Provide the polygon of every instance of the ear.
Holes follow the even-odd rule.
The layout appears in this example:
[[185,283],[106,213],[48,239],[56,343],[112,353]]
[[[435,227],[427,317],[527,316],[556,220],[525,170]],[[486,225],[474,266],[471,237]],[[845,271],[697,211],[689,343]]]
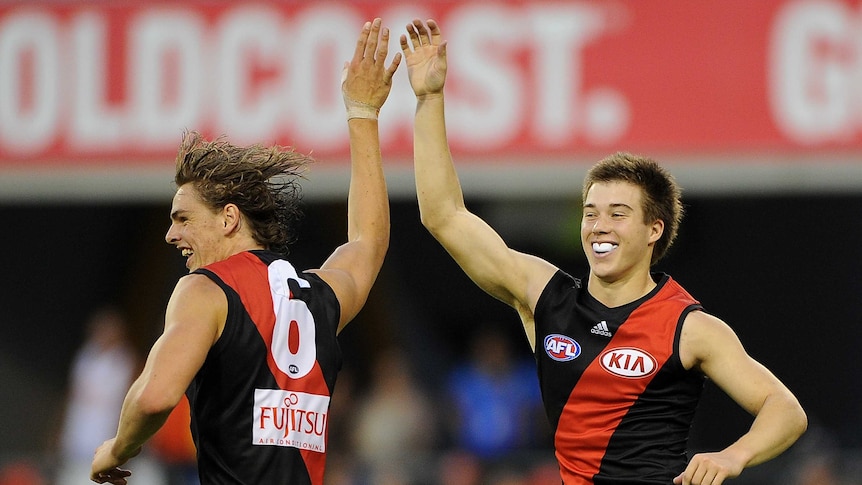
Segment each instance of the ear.
[[664,220],[658,219],[652,223],[650,227],[649,243],[652,244],[659,240],[663,234],[664,228]]
[[242,218],[242,214],[238,207],[235,204],[229,203],[222,210],[222,217],[224,228],[224,234],[227,235],[237,231],[241,226]]

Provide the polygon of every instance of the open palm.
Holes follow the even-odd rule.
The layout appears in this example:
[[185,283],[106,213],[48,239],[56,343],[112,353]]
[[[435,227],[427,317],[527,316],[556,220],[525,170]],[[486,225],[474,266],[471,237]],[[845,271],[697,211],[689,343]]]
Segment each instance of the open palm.
[[442,41],[439,27],[434,20],[428,20],[426,24],[417,19],[407,26],[408,35],[400,35],[401,48],[407,65],[409,80],[416,96],[419,97],[430,94],[441,93],[444,87],[447,69],[446,52],[446,43]]

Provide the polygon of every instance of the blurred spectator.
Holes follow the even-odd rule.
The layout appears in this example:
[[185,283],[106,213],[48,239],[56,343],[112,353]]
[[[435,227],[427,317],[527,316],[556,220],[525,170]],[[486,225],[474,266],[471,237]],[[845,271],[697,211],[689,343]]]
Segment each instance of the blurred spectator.
[[829,457],[821,455],[816,455],[803,463],[797,472],[796,485],[838,485],[841,483],[838,478],[834,467],[833,460]]
[[363,397],[358,404],[352,441],[358,458],[367,469],[369,479],[368,483],[376,484],[389,483],[412,483],[410,478],[416,468],[422,465],[424,453],[429,452],[436,440],[436,421],[428,399],[411,376],[407,358],[396,349],[382,352],[373,366],[372,381],[368,394]]
[[483,466],[473,454],[467,452],[455,450],[451,452],[444,454],[440,460],[438,474],[439,478],[437,483],[441,485],[481,485],[484,483],[483,478]]
[[337,392],[333,392],[330,404],[330,410],[327,420],[327,430],[329,437],[327,448],[326,470],[324,477],[324,485],[358,485],[357,476],[357,460],[353,451],[351,440],[355,424],[355,415],[354,403],[357,399],[354,372],[353,368],[346,366],[340,371],[336,386]]
[[172,411],[165,423],[153,437],[149,443],[156,459],[162,464],[165,470],[168,485],[199,485],[200,481],[197,472],[196,449],[192,437],[190,427],[190,407],[188,399],[184,396]]
[[476,331],[471,341],[469,360],[455,368],[449,376],[447,390],[455,408],[451,421],[454,444],[486,461],[501,458],[511,453],[536,445],[544,418],[539,387],[536,378],[534,364],[528,359],[517,359],[506,336],[496,325],[486,325]]
[[814,417],[806,433],[789,451],[787,455],[787,471],[791,473],[790,477],[781,481],[795,485],[855,485],[862,484],[862,478],[849,476],[846,478],[856,480],[844,482],[839,471],[841,451],[833,432],[819,424]]
[[34,464],[27,460],[18,460],[4,465],[0,470],[0,485],[44,485],[46,482],[40,471]]
[[66,485],[89,483],[90,467],[95,449],[106,440],[114,436],[118,425],[118,418],[123,401],[138,366],[135,350],[129,341],[127,323],[119,310],[112,306],[105,306],[96,310],[87,321],[85,340],[73,359],[70,371],[67,400],[59,437],[59,460],[55,483]]
[[548,459],[535,465],[530,472],[527,482],[528,485],[541,485],[562,483],[559,467],[552,455]]

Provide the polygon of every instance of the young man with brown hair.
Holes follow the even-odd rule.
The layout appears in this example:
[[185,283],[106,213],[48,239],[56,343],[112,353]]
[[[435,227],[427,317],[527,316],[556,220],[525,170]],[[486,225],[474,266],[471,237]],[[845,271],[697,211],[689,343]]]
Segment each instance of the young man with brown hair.
[[[535,354],[546,413],[555,433],[554,444],[563,482],[567,485],[605,484],[648,485],[717,485],[740,474],[743,469],[775,457],[796,441],[806,428],[808,419],[793,394],[768,370],[749,356],[728,324],[709,314],[670,276],[650,270],[673,242],[681,216],[680,191],[670,174],[648,158],[618,152],[592,167],[584,183],[581,241],[591,269],[585,279],[575,279],[544,259],[512,250],[490,226],[467,209],[448,147],[444,115],[444,86],[447,72],[446,43],[436,22],[415,20],[399,40],[417,102],[414,131],[414,165],[421,221],[479,288],[516,309]],[[686,457],[686,443],[694,412],[706,377],[755,417],[750,430],[724,450]]]
[[221,140],[207,142],[194,132],[185,136],[177,158],[176,184],[167,241],[183,252],[190,274],[179,280],[167,306],[164,331],[151,350],[144,369],[125,399],[117,435],[96,450],[90,478],[97,483],[125,484],[129,473],[121,468],[163,424],[184,393],[190,398],[192,432],[197,449],[199,475],[202,484],[323,484],[329,403],[342,360],[335,337],[361,310],[383,262],[389,241],[389,208],[380,150],[377,116],[390,91],[392,78],[401,60],[400,52],[385,66],[389,33],[377,19],[364,25],[342,83],[350,136],[351,178],[348,200],[347,242],[337,248],[320,268],[298,272],[283,253],[293,234],[288,224],[298,215],[296,179],[310,159],[281,147],[237,147]]

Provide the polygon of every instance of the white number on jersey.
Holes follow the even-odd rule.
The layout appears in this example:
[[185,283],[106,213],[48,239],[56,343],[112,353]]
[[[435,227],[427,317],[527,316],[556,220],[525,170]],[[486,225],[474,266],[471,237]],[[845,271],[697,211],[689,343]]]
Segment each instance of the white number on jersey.
[[278,368],[291,378],[298,379],[308,374],[314,366],[316,358],[315,321],[305,301],[290,298],[288,280],[294,280],[303,288],[311,287],[308,282],[298,276],[294,268],[287,261],[279,260],[269,265],[269,280],[272,291],[273,308],[276,319],[273,334],[271,353]]

